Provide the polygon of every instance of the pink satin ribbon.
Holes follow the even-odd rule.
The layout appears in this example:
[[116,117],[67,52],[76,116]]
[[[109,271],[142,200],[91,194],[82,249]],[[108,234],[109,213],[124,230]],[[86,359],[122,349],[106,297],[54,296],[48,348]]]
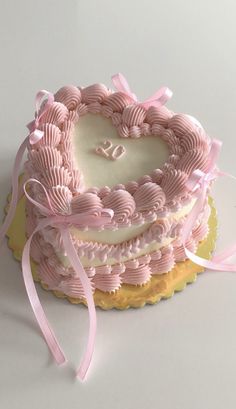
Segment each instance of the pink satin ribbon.
[[[40,182],[35,179],[29,179],[24,185],[24,191],[27,199],[37,207],[45,216],[38,224],[27,241],[24,248],[22,258],[22,269],[25,286],[33,311],[44,336],[47,344],[58,365],[66,362],[65,356],[48,322],[38,297],[32,276],[30,261],[30,247],[32,239],[37,232],[48,226],[53,226],[59,229],[67,256],[77,276],[80,280],[83,288],[88,308],[89,316],[89,334],[85,353],[76,375],[82,380],[84,379],[88,370],[93,355],[96,332],[96,312],[91,284],[90,280],[85,272],[73,243],[69,229],[70,226],[81,226],[96,227],[103,226],[110,222],[115,213],[110,209],[99,209],[95,210],[91,213],[88,212],[74,215],[61,215],[54,212],[50,202],[50,199],[44,186]],[[44,191],[48,205],[47,207],[36,201],[29,195],[26,189],[27,184],[32,182],[40,185]]]
[[41,90],[36,94],[35,103],[35,109],[36,107],[35,115],[35,119],[27,125],[27,129],[28,128],[30,132],[29,139],[30,144],[34,145],[36,143],[42,138],[44,134],[43,131],[39,130],[38,128],[40,124],[40,119],[53,103],[54,101],[54,95],[48,91],[46,90]]
[[226,173],[219,171],[216,165],[222,145],[221,141],[214,139],[213,138],[209,155],[209,160],[207,172],[205,173],[199,170],[194,171],[187,182],[187,186],[191,191],[195,192],[196,201],[192,209],[187,218],[183,228],[181,237],[186,257],[195,263],[211,270],[222,271],[236,272],[236,264],[228,264],[223,262],[226,260],[236,254],[236,243],[235,243],[220,253],[213,256],[211,260],[204,259],[191,252],[186,246],[187,239],[189,238],[200,213],[203,210],[207,197],[208,188],[211,181],[215,180],[219,176],[228,176],[235,179],[235,177]]
[[[36,95],[35,103],[36,109],[35,116],[35,120],[30,123],[27,126],[30,131],[30,133],[25,139],[20,146],[17,152],[14,163],[12,175],[12,194],[7,215],[6,216],[3,224],[0,230],[0,244],[1,244],[9,228],[15,213],[17,205],[19,194],[19,179],[21,168],[22,159],[27,147],[28,142],[34,144],[38,142],[43,136],[43,132],[36,128],[39,126],[41,117],[51,105],[54,100],[54,96],[49,92],[45,90],[40,90]],[[43,103],[46,97],[46,101]]]
[[126,79],[123,74],[119,73],[116,74],[112,76],[112,80],[113,84],[117,90],[118,91],[123,93],[129,96],[134,102],[143,107],[147,109],[151,106],[159,107],[163,105],[172,97],[173,93],[168,87],[163,87],[159,89],[156,93],[147,99],[143,102],[139,102],[136,95],[132,92],[128,83]]

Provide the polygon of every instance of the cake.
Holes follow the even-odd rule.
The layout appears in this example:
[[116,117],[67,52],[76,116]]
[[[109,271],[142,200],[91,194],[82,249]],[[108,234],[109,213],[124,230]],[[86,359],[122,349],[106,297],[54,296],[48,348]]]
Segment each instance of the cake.
[[[209,230],[208,221],[211,211],[208,201],[208,195],[215,176],[214,143],[197,120],[189,115],[173,112],[164,105],[172,94],[167,88],[163,88],[145,102],[139,103],[121,74],[113,77],[115,91],[100,83],[85,87],[64,86],[53,95],[43,91],[37,95],[36,118],[29,126],[30,134],[25,141],[28,153],[24,168],[24,188],[27,199],[26,204],[26,235],[31,240],[30,256],[37,268],[37,277],[44,287],[75,300],[86,300],[90,309],[90,313],[94,314],[91,295],[99,291],[101,295],[119,293],[123,286],[129,286],[130,291],[136,291],[149,283],[153,276],[168,274],[177,264],[186,260],[190,254],[194,255],[200,243],[207,237]],[[78,270],[84,272],[82,277],[76,270],[73,257],[77,257]],[[74,253],[64,245],[70,238]],[[65,231],[69,232],[69,238],[64,236]],[[212,171],[212,177],[205,178]]]
[[[105,209],[111,209],[114,215],[105,225],[91,228],[85,226],[71,227],[71,232],[76,249],[94,290],[98,289],[104,292],[119,291],[122,284],[145,285],[153,274],[161,274],[169,272],[177,262],[185,260],[186,256],[180,239],[182,226],[196,199],[194,193],[188,190],[186,182],[193,171],[197,169],[205,172],[209,164],[210,139],[202,128],[186,115],[173,113],[164,106],[158,108],[151,106],[147,109],[137,104],[126,94],[109,90],[105,85],[96,84],[83,88],[65,86],[55,93],[55,100],[40,118],[39,130],[43,131],[44,135],[37,143],[28,145],[28,159],[24,166],[27,177],[40,181],[46,189],[54,212],[64,215],[99,211]],[[34,235],[31,247],[31,258],[38,263],[38,274],[40,279],[51,288],[74,298],[85,296],[79,278],[74,276],[73,271],[65,254],[59,229],[49,226]],[[208,232],[209,206],[207,200],[188,239],[187,247],[195,252],[199,242],[205,238]],[[28,200],[27,205],[27,235],[30,236],[42,215],[40,209]],[[31,196],[47,206],[47,199],[40,184],[30,183],[29,188]]]

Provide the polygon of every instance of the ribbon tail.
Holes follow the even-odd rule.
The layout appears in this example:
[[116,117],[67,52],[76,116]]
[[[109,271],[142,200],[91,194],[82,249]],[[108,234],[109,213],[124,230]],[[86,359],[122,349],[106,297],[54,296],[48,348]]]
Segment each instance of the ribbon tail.
[[28,135],[20,146],[18,150],[15,158],[13,170],[12,175],[12,194],[10,203],[8,211],[3,224],[1,227],[0,232],[0,245],[3,240],[11,224],[12,220],[14,216],[18,201],[18,180],[20,172],[20,168],[22,159],[27,146],[28,139]]
[[228,259],[229,258],[236,254],[236,245],[235,243],[228,248],[219,253],[212,258],[212,261],[217,262],[221,262]]
[[183,244],[186,256],[194,263],[210,270],[221,271],[236,272],[236,264],[227,264],[223,262],[233,255],[236,249],[236,244],[233,245],[228,249],[218,255],[214,256],[211,261],[198,256],[186,248],[186,242],[197,220],[197,218],[203,207],[206,196],[207,186],[203,186],[200,196],[198,196],[197,200],[186,221],[183,231]]
[[194,254],[187,249],[185,247],[185,252],[188,258],[196,264],[197,264],[206,268],[210,270],[217,271],[223,271],[232,272],[236,272],[236,264],[227,264],[222,262],[214,261],[214,258],[211,260],[204,259]]
[[89,326],[89,332],[86,350],[76,374],[83,381],[85,377],[90,365],[94,349],[95,340],[96,332],[96,325],[97,321],[96,316],[96,312],[91,285],[90,281],[77,254],[76,250],[73,244],[71,236],[68,228],[60,229],[63,242],[67,255],[71,264],[78,276],[81,281],[84,291],[87,303],[90,321]]
[[24,248],[22,256],[22,269],[23,277],[25,285],[29,300],[33,310],[35,316],[43,334],[47,344],[54,358],[58,365],[60,365],[66,362],[66,359],[62,350],[53,332],[47,319],[37,294],[32,274],[30,262],[30,247],[33,236],[40,230],[48,225],[49,221],[48,220],[44,220],[40,222],[27,241]]

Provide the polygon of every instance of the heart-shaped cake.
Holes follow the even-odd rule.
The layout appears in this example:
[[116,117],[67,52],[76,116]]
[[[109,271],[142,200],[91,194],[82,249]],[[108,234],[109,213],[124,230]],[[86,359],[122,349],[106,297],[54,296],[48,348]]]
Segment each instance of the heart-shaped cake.
[[[86,87],[65,86],[54,95],[46,91],[40,91],[36,96],[36,108],[35,119],[27,126],[30,132],[18,149],[13,170],[12,194],[7,215],[0,232],[0,243],[7,231],[10,239],[20,234],[14,230],[16,220],[21,221],[22,253],[22,272],[26,289],[32,308],[49,348],[58,364],[64,363],[66,358],[45,315],[35,288],[33,277],[41,282],[43,287],[53,291],[60,297],[66,297],[74,303],[87,303],[90,321],[87,347],[77,374],[83,380],[91,362],[94,347],[96,330],[96,304],[106,309],[114,307],[122,309],[156,302],[183,288],[186,283],[194,280],[194,273],[205,270],[196,265],[218,269],[227,266],[221,263],[222,254],[211,261],[201,257],[209,257],[214,245],[215,229],[215,215],[208,203],[208,196],[212,183],[220,173],[216,164],[221,145],[220,141],[210,139],[198,121],[189,115],[173,113],[164,106],[172,94],[165,86],[144,102],[139,102],[122,74],[113,75],[114,91],[101,84],[96,84]],[[29,157],[25,163],[22,190],[18,185],[21,161],[27,147]],[[223,255],[226,259],[231,251],[226,251]],[[20,253],[19,243],[14,248]],[[232,266],[229,271],[236,271]]]
[[[198,122],[188,115],[173,113],[161,103],[139,103],[133,94],[123,89],[112,91],[102,84],[96,84],[86,87],[65,86],[57,92],[50,104],[42,104],[34,129],[42,136],[32,143],[28,143],[28,159],[25,165],[25,174],[31,181],[27,189],[31,199],[27,204],[27,236],[31,235],[48,208],[59,218],[61,224],[69,222],[74,247],[94,292],[97,288],[103,292],[118,292],[123,283],[138,286],[146,284],[154,274],[167,274],[178,262],[186,259],[185,246],[194,253],[200,241],[207,236],[210,210],[206,199],[191,230],[183,242],[182,233],[186,220],[196,201],[196,191],[201,188],[197,178],[195,184],[188,182],[197,171],[203,174],[209,171],[212,142]],[[40,280],[51,289],[59,291],[74,298],[85,297],[84,287],[69,260],[61,236],[61,230],[55,222],[35,233],[32,241],[31,256],[38,266],[37,271]]]

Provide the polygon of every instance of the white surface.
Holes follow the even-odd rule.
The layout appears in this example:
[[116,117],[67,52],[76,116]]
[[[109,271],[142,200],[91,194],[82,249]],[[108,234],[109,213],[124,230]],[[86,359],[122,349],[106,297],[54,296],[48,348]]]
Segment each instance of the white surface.
[[[1,0],[0,27],[1,71],[0,82],[0,136],[1,189],[0,204],[2,210],[10,184],[10,174],[14,155],[26,132],[25,125],[32,118],[34,96],[37,90],[44,88],[54,91],[63,84],[73,83],[86,85],[99,81],[109,84],[110,76],[120,70],[126,75],[134,91],[142,98],[150,95],[162,84],[168,85],[175,93],[169,106],[174,110],[191,114],[198,118],[211,135],[223,139],[224,145],[220,161],[222,169],[236,174],[235,163],[236,134],[235,125],[236,97],[236,50],[235,1],[203,0],[193,1],[147,0],[142,2],[128,0],[112,1],[51,1]],[[0,252],[1,257],[0,278],[0,407],[6,409],[107,408],[120,409],[163,408],[168,409],[235,408],[236,342],[235,310],[236,306],[236,276],[232,273],[207,273],[200,276],[197,282],[169,300],[141,310],[98,312],[98,329],[95,355],[87,382],[82,385],[73,378],[73,363],[59,370],[54,364],[40,335],[27,300],[18,263],[14,261],[5,243]],[[87,312],[85,308],[73,306],[57,299],[38,288],[39,294],[48,316],[71,361],[78,362],[84,347],[87,334]],[[236,186],[234,181],[221,180],[217,185],[215,194],[221,222],[220,237],[218,243],[220,247],[235,238]]]
[[[125,184],[131,181],[136,180],[143,176],[151,173],[154,169],[161,168],[169,157],[169,152],[168,145],[158,135],[151,135],[139,138],[120,138],[117,130],[112,123],[111,119],[105,118],[100,115],[91,114],[87,114],[78,121],[73,139],[74,153],[76,163],[83,173],[84,177],[84,181],[87,188],[96,186],[99,187],[107,186],[112,187],[117,184]],[[115,161],[95,153],[95,149],[101,146],[107,140],[111,141],[113,147],[121,145],[125,148],[125,154],[120,158]]]

